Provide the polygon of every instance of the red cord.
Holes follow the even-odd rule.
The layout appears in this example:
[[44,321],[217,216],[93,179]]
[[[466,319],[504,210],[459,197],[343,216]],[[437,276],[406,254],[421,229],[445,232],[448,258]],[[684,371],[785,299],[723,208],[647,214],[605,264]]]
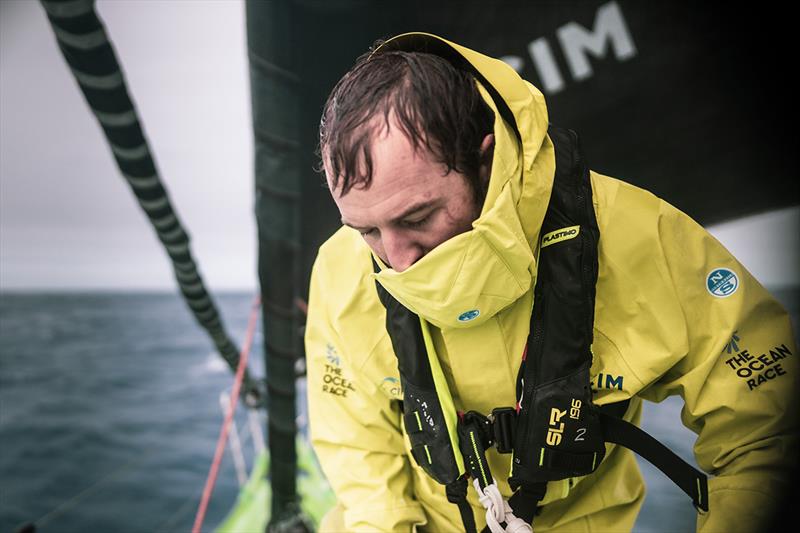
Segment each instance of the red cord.
[[248,324],[245,341],[241,352],[229,403],[230,407],[224,420],[218,440],[214,457],[205,485],[192,530],[192,533],[200,533],[209,501],[213,491],[229,433],[248,359],[260,308],[260,299],[257,295],[253,304]]

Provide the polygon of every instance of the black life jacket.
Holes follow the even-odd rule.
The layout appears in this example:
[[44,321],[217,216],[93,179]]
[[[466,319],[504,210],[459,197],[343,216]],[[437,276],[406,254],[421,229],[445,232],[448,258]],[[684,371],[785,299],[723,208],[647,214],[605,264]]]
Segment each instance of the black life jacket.
[[488,416],[473,411],[458,415],[432,344],[427,322],[406,308],[376,282],[379,297],[386,310],[386,327],[396,355],[403,392],[403,418],[415,461],[435,480],[445,486],[448,500],[458,505],[466,531],[475,531],[474,517],[466,500],[467,474],[478,480],[481,489],[494,482],[484,453],[492,444],[502,453],[513,453],[510,486],[515,492],[508,502],[516,516],[532,523],[538,502],[544,497],[547,482],[593,473],[605,456],[605,442],[616,443],[631,449],[660,469],[691,497],[696,508],[708,511],[707,477],[635,425],[622,419],[629,401],[602,407],[593,405],[590,380],[596,284],[598,273],[598,242],[600,237],[593,206],[589,174],[575,132],[550,126],[548,133],[555,147],[556,168],[553,188],[541,231],[542,236],[528,341],[517,379],[517,405],[497,408]]

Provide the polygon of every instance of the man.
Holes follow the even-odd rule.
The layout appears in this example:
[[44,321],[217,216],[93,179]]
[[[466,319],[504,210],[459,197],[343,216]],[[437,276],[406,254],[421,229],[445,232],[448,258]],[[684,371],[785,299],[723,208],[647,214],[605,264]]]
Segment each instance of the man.
[[[516,435],[526,417],[522,363],[536,349],[535,330],[549,339],[564,340],[563,325],[588,326],[586,381],[581,384],[595,406],[623,404],[624,420],[639,422],[642,399],[657,401],[677,393],[686,401],[681,421],[699,435],[694,450],[698,465],[709,474],[707,512],[698,516],[699,531],[749,531],[761,528],[784,490],[779,473],[791,466],[796,449],[790,392],[797,381],[796,349],[786,313],[720,244],[683,213],[644,190],[587,170],[585,189],[566,187],[571,165],[583,169],[580,149],[564,131],[550,128],[543,95],[503,63],[434,36],[409,33],[386,42],[356,64],[334,88],[323,113],[320,147],[325,174],[344,226],[321,247],[312,275],[306,341],[310,422],[313,445],[340,504],[321,529],[349,531],[460,531],[470,519],[431,475],[443,456],[432,442],[418,440],[434,421],[424,409],[490,414],[497,407],[517,406]],[[534,500],[536,531],[630,531],[645,495],[643,483],[631,451],[608,443],[587,474],[551,481]],[[485,465],[495,479],[476,480],[467,497],[479,531],[484,525],[484,511],[504,506],[489,493],[490,484],[507,501],[514,493],[508,481],[512,455],[488,448]],[[573,250],[576,242],[588,243],[582,253],[591,259],[583,286],[573,277],[545,280],[554,250]],[[561,412],[557,410],[540,457],[561,445]],[[590,215],[579,225],[553,226],[557,201],[569,216]],[[449,427],[437,431],[450,455],[463,444]],[[419,321],[410,336],[395,331],[398,313]],[[578,285],[575,310],[565,308],[556,292]],[[529,449],[522,455],[516,439],[513,457],[517,472],[534,458]],[[524,531],[513,515],[501,510],[497,526]],[[478,472],[467,448],[459,472]],[[409,364],[431,367],[409,379]],[[546,319],[541,330],[534,326],[538,311]],[[417,381],[437,382],[422,392]],[[417,349],[404,348],[416,334]],[[556,311],[562,319],[546,321]],[[735,351],[725,348],[735,338]]]

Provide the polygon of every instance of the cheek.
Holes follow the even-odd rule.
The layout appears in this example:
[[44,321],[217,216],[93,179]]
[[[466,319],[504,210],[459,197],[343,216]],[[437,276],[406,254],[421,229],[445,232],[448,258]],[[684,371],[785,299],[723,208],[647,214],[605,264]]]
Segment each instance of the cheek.
[[471,205],[463,205],[454,207],[444,212],[439,222],[433,227],[431,233],[431,248],[455,236],[468,231],[472,230],[472,221],[476,218]]
[[451,192],[448,204],[447,214],[451,224],[461,232],[470,230],[472,222],[480,215],[480,208],[477,204],[474,192],[466,177],[462,175],[458,174],[450,184],[450,188]]
[[383,259],[384,257],[383,251],[383,247],[379,238],[371,236],[366,236],[362,235],[362,238],[369,247],[369,248]]
[[465,232],[472,229],[472,222],[479,216],[479,210],[477,209],[473,197],[461,197],[458,201],[451,204],[444,214],[444,218],[446,223],[453,233],[453,235]]

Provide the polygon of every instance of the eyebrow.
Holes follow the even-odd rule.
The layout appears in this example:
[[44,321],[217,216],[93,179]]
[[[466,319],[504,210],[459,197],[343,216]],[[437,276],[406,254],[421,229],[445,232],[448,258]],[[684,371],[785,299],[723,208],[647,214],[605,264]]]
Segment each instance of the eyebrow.
[[[430,208],[436,207],[440,200],[438,198],[433,200],[429,200],[413,204],[407,208],[399,215],[393,218],[390,222],[393,224],[397,224],[401,222],[406,218]],[[342,224],[357,230],[370,229],[367,227],[361,227],[351,224],[342,217],[341,220]]]

